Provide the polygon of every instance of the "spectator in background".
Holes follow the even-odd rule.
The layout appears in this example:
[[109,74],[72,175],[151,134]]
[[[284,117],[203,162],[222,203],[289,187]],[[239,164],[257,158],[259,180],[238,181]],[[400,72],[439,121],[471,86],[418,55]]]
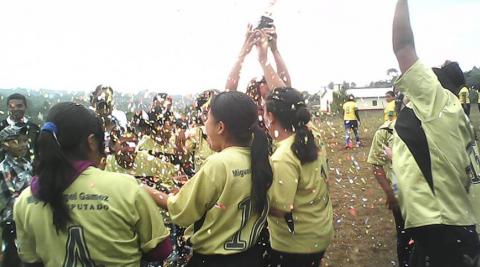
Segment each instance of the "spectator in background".
[[110,151],[110,133],[114,130],[118,130],[122,132],[126,129],[127,125],[127,119],[125,113],[114,109],[113,94],[113,90],[110,86],[98,85],[95,90],[90,96],[90,103],[93,108],[97,114],[102,120],[105,131],[105,137],[106,153],[108,154],[116,152],[114,151]]
[[386,96],[387,105],[386,106],[384,110],[384,120],[385,122],[389,121],[393,121],[395,120],[397,115],[395,109],[395,93],[392,91],[388,91],[385,96]]
[[[26,135],[28,139],[28,150],[25,156],[29,161],[32,161],[36,151],[36,141],[39,135],[40,130],[39,126],[32,122],[24,116],[27,108],[27,104],[26,97],[21,94],[16,93],[11,95],[7,98],[8,116],[6,119],[0,122],[0,131],[9,126],[26,127]],[[0,152],[0,160],[4,159],[5,155],[3,152]]]
[[15,243],[15,225],[13,219],[13,205],[15,200],[20,194],[30,183],[32,175],[32,167],[31,162],[24,158],[28,151],[27,127],[8,126],[0,131],[0,142],[2,150],[5,151],[5,158],[0,164],[0,229],[3,252],[3,256],[1,262],[1,266],[6,266],[13,267],[20,266],[20,260],[17,253],[17,249]]
[[353,95],[349,95],[347,101],[343,106],[344,119],[345,135],[345,148],[351,148],[353,147],[350,136],[350,130],[353,130],[355,137],[357,147],[359,147],[361,143],[360,142],[360,138],[358,130],[360,123],[360,118],[358,112],[358,108]]
[[467,116],[470,116],[470,96],[469,98],[470,91],[467,86],[463,86],[460,91],[458,95],[460,102],[464,111]]

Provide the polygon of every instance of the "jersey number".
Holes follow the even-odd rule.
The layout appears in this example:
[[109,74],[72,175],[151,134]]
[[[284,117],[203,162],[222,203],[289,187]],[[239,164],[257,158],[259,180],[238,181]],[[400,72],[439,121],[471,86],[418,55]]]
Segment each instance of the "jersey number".
[[265,224],[268,212],[268,207],[263,210],[262,213],[257,220],[254,225],[252,231],[250,235],[250,239],[247,241],[241,239],[242,232],[252,214],[252,209],[251,202],[250,198],[248,198],[239,203],[238,207],[242,212],[242,218],[240,228],[240,230],[235,233],[231,239],[224,244],[224,250],[244,250],[247,248],[257,240]]
[[92,259],[91,259],[87,245],[85,240],[83,228],[80,226],[71,226],[68,230],[68,235],[66,247],[66,255],[64,260],[63,267],[74,267],[78,266],[89,267],[97,267]]

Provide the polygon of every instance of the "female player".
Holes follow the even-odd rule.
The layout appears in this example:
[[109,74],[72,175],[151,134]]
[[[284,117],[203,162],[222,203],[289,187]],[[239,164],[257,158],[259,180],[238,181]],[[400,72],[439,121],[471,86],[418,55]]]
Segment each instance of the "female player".
[[183,186],[177,195],[170,196],[152,189],[148,190],[159,206],[167,208],[174,223],[183,226],[190,226],[186,233],[190,233],[194,252],[192,258],[187,266],[220,266],[224,267],[245,266],[261,266],[261,256],[255,245],[259,235],[265,223],[268,209],[267,191],[271,184],[272,178],[272,171],[268,157],[268,144],[265,132],[258,127],[256,105],[247,95],[239,92],[223,92],[213,97],[206,123],[206,130],[210,147],[218,153],[210,155],[198,173]]
[[157,207],[151,198],[132,176],[107,172],[96,168],[104,154],[104,133],[101,120],[90,110],[83,106],[69,102],[56,104],[49,112],[46,123],[42,128],[38,142],[39,150],[31,186],[22,192],[14,205],[14,217],[17,229],[17,240],[19,255],[26,266],[43,266],[47,267],[70,266],[139,266],[142,258],[152,261],[158,261],[167,257],[171,251],[171,244],[168,231],[165,227]]
[[331,240],[333,232],[332,216],[332,208],[326,178],[327,171],[325,154],[321,150],[320,140],[314,136],[312,132],[307,126],[310,120],[311,116],[305,104],[302,94],[293,88],[277,88],[267,97],[266,102],[265,122],[270,134],[276,142],[276,149],[271,158],[274,175],[274,179],[269,193],[271,206],[268,221],[272,251],[272,266],[291,267],[303,267],[318,266]]

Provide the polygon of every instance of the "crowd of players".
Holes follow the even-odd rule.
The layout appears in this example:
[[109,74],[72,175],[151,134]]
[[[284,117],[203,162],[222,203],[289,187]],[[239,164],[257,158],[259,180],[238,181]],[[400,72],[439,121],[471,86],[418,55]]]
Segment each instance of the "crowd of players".
[[[9,115],[0,125],[0,141],[4,160],[0,164],[0,200],[3,249],[2,266],[280,266],[291,267],[318,266],[333,237],[333,213],[327,180],[328,168],[326,151],[319,131],[301,93],[291,87],[291,79],[277,46],[277,35],[272,24],[255,28],[249,27],[243,45],[223,91],[208,90],[200,94],[187,114],[174,110],[172,98],[165,94],[156,94],[149,110],[138,112],[130,120],[120,111],[114,109],[112,87],[100,85],[91,94],[89,107],[71,102],[56,103],[50,110],[41,128],[24,117],[27,103],[24,96],[15,93],[7,98]],[[477,185],[480,181],[480,160],[472,127],[467,115],[463,74],[457,64],[449,62],[439,69],[428,69],[417,57],[410,23],[407,0],[398,0],[393,26],[393,46],[402,74],[395,84],[395,90],[388,93],[389,104],[385,113],[385,122],[375,134],[368,160],[373,166],[374,175],[385,192],[397,226],[399,266],[479,266],[480,244],[475,226],[479,219]],[[252,79],[245,94],[237,91],[243,61],[255,46],[259,63],[263,71],[262,79]],[[361,145],[358,129],[360,120],[354,97],[350,96],[344,107],[346,149],[354,147],[349,132],[353,128],[357,147]]]

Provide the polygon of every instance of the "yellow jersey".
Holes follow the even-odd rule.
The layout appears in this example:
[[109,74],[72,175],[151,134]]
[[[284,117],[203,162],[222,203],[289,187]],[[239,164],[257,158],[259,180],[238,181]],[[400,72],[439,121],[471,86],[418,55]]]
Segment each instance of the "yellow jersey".
[[[469,195],[472,177],[476,176],[473,170],[468,151],[472,140],[469,123],[456,96],[442,87],[433,71],[417,60],[396,82],[396,87],[406,95],[411,101],[404,110],[400,113],[395,125],[393,145],[393,171],[398,176],[399,196],[399,202],[405,221],[405,229],[437,224],[460,226],[474,225],[476,221],[473,215],[474,211]],[[421,128],[421,135],[407,136],[409,132],[416,131]],[[416,149],[426,144],[426,149]],[[420,165],[416,162],[425,162]],[[419,143],[422,138],[424,142]]]
[[463,87],[460,91],[458,96],[461,104],[470,104],[469,89],[467,87]]
[[277,143],[277,148],[271,158],[274,175],[274,179],[269,192],[271,207],[284,212],[291,213],[292,222],[287,222],[285,218],[280,218],[270,215],[268,217],[268,223],[272,248],[280,252],[310,254],[325,251],[330,243],[333,236],[333,214],[327,181],[328,169],[325,169],[327,165],[323,152],[319,151],[318,160],[303,165],[290,148],[294,142],[295,134],[286,139]]
[[255,244],[265,223],[268,210],[267,206],[261,214],[254,213],[251,206],[250,195],[252,184],[250,148],[236,147],[230,147],[208,157],[201,170],[185,184],[177,195],[168,198],[168,208],[172,221],[179,226],[188,227],[185,234],[189,236],[195,252],[206,255],[220,254],[225,255],[238,253],[246,250]]
[[343,104],[344,115],[344,119],[345,121],[349,121],[358,120],[356,115],[355,113],[358,109],[356,102],[352,101],[349,101]]
[[188,135],[186,142],[186,146],[187,152],[189,157],[193,158],[194,167],[196,172],[198,172],[206,160],[210,155],[214,154],[214,151],[210,149],[209,145],[204,135],[204,132],[201,127],[196,127],[189,130]]
[[395,101],[392,101],[388,102],[384,110],[384,120],[385,122],[389,121],[393,121],[395,120],[397,116],[396,112],[396,108]]
[[165,153],[174,155],[175,153],[176,147],[175,142],[175,138],[173,135],[170,139],[166,145],[161,145],[157,142],[150,136],[148,135],[144,135],[141,139],[138,144],[138,148],[136,148],[140,151],[150,151],[154,153]]
[[131,175],[135,177],[153,177],[158,180],[158,184],[165,186],[166,188],[170,188],[173,184],[172,177],[176,176],[178,172],[177,168],[172,164],[168,162],[160,160],[160,159],[151,155],[146,151],[137,151],[135,159],[132,168],[126,169],[119,165],[116,160],[115,155],[108,155],[107,157],[105,170],[112,172],[127,174]]
[[118,266],[139,267],[142,255],[152,250],[164,240],[169,237],[169,232],[165,227],[158,208],[152,199],[133,177],[104,171],[91,167],[81,174],[64,192],[71,218],[67,231],[57,231],[52,223],[52,208],[33,197],[30,188],[25,189],[15,203],[14,212],[14,219],[16,223],[18,252],[23,262],[30,263],[41,262],[47,267],[70,266],[97,266],[114,267]]
[[380,166],[384,169],[386,176],[389,180],[392,188],[396,196],[398,193],[398,181],[396,177],[393,172],[391,160],[387,158],[384,152],[385,147],[392,147],[393,141],[393,136],[395,121],[387,121],[375,132],[371,147],[369,153],[367,161],[370,164]]

